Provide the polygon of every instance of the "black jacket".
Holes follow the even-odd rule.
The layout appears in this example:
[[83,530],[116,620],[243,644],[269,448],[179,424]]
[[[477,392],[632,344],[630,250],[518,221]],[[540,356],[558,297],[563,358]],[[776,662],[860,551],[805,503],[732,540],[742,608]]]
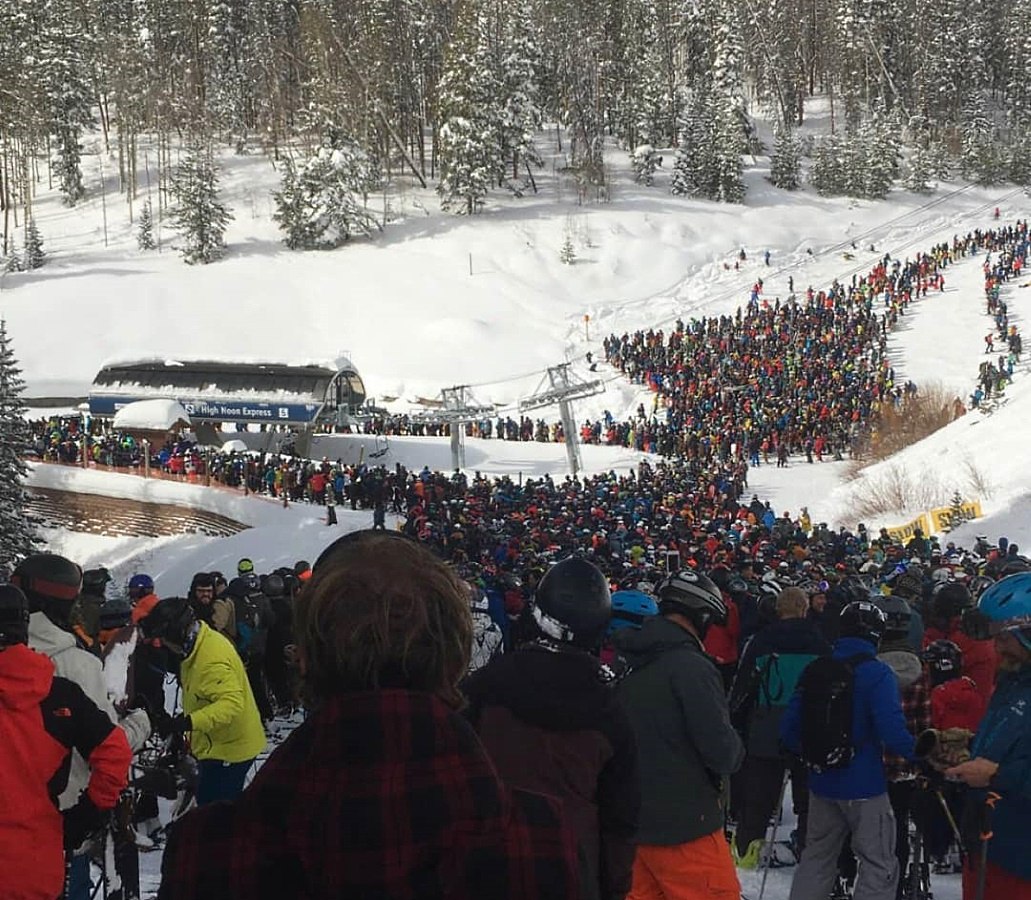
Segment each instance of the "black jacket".
[[468,678],[464,688],[470,703],[466,714],[508,786],[558,797],[577,833],[582,895],[587,900],[623,900],[630,886],[640,799],[636,748],[633,732],[611,686],[604,681],[598,660],[584,652],[529,647],[497,657]]
[[647,620],[640,631],[623,630],[617,634],[616,643],[632,668],[617,690],[634,729],[641,761],[641,811],[638,843],[670,846],[682,844],[723,829],[722,777],[738,770],[744,755],[743,743],[731,725],[722,679],[713,662],[705,655],[698,639],[671,620],[661,616]]

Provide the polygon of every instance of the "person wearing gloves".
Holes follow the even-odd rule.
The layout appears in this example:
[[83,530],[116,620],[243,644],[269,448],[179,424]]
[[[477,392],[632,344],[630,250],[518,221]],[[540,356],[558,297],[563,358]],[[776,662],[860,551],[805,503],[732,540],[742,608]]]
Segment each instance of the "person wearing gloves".
[[1028,836],[1031,832],[1031,649],[1031,572],[1020,572],[998,581],[980,596],[977,609],[986,634],[993,638],[998,661],[998,680],[986,714],[971,744],[971,759],[945,771],[946,777],[960,780],[973,789],[965,804],[965,832],[977,832],[978,840],[970,842],[964,877],[964,898],[977,896],[984,900],[1015,900],[1031,896],[1031,856],[1028,852]]
[[182,712],[174,717],[167,717],[156,726],[161,733],[186,735],[189,739],[191,751],[200,763],[200,777],[197,792],[197,805],[235,798],[243,789],[245,778],[255,759],[266,745],[266,737],[242,660],[230,642],[197,618],[188,598],[173,597],[161,599],[139,625],[144,640],[157,641],[180,661],[179,676],[182,688]]
[[[127,783],[131,754],[126,735],[74,682],[56,675],[52,660],[28,648],[29,603],[23,592],[12,584],[0,586],[0,744],[3,748],[3,763],[0,767],[0,896],[25,900],[51,900],[61,894],[65,880],[64,848],[74,850],[103,825],[105,811],[114,807]],[[87,764],[88,779],[81,799],[62,816],[51,798],[68,774],[68,758],[73,748]]]

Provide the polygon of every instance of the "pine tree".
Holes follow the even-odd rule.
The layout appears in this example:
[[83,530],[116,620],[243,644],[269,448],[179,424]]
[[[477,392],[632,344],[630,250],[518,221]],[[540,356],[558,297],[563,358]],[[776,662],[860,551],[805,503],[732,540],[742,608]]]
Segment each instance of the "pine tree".
[[0,258],[0,271],[11,274],[23,271],[23,263],[21,257],[16,248],[12,245],[8,254]]
[[153,218],[151,201],[147,200],[143,204],[137,229],[137,242],[139,250],[152,250],[156,248],[156,245],[153,233]]
[[570,235],[566,234],[560,253],[560,261],[564,264],[571,265],[575,263],[576,257],[575,249]]
[[845,168],[842,157],[843,141],[836,135],[827,135],[818,141],[815,147],[812,167],[810,171],[810,181],[818,193],[823,196],[838,196],[846,192]]
[[715,107],[714,154],[715,161],[713,199],[723,202],[742,203],[745,195],[742,156],[746,150],[746,128],[748,124],[742,82],[743,52],[740,43],[740,30],[728,7],[717,25],[716,44],[713,71]]
[[773,156],[771,162],[770,182],[782,189],[792,191],[797,189],[800,185],[800,159],[799,146],[790,126],[780,125],[777,130]]
[[43,242],[33,217],[29,217],[25,227],[25,239],[23,265],[26,270],[32,270],[42,267],[47,259],[43,246]]
[[453,41],[448,51],[439,90],[440,121],[439,140],[440,179],[438,185],[442,208],[462,214],[472,214],[481,208],[491,188],[503,176],[502,137],[504,116],[500,105],[501,87],[492,67],[486,26],[475,2],[467,2],[461,9]]
[[512,22],[502,62],[502,89],[504,97],[502,136],[505,157],[511,160],[513,178],[517,177],[521,166],[542,167],[543,161],[535,142],[535,135],[540,130],[542,118],[539,102],[540,88],[538,74],[542,64],[540,51],[533,28],[532,11],[527,3],[522,3],[518,8]]
[[355,145],[342,142],[338,147],[323,147],[310,159],[299,167],[290,162],[285,168],[281,189],[274,196],[277,208],[272,217],[286,234],[285,243],[292,249],[313,249],[339,246],[355,234],[368,235],[381,228],[380,223],[367,207],[368,193],[380,184],[379,171],[365,152]]
[[9,570],[32,551],[37,541],[35,524],[26,514],[26,494],[23,483],[27,470],[23,455],[31,443],[31,434],[25,418],[25,406],[21,396],[24,389],[24,382],[6,330],[6,322],[0,319],[0,569]]
[[949,525],[947,531],[951,531],[958,527],[966,521],[968,517],[963,507],[964,503],[962,496],[957,488],[953,494],[950,502],[949,515]]
[[676,154],[671,181],[671,191],[674,195],[711,198],[714,192],[715,166],[713,139],[712,105],[709,94],[702,88],[691,92],[688,98],[680,141]]
[[225,254],[224,232],[233,217],[218,198],[218,172],[209,150],[194,145],[188,151],[173,176],[172,191],[177,203],[169,212],[170,221],[184,242],[178,250],[188,264],[206,264],[221,258]]

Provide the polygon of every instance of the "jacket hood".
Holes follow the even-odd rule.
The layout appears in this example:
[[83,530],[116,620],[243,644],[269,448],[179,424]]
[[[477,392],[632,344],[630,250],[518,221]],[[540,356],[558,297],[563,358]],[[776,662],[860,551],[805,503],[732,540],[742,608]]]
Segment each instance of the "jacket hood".
[[864,639],[855,637],[843,637],[835,641],[833,647],[833,658],[838,659],[844,659],[851,656],[862,655],[875,658],[878,650],[873,643]]
[[54,666],[49,658],[28,648],[24,645],[18,644],[0,651],[0,707],[11,710],[25,709],[38,704],[46,697],[50,690],[54,674]]
[[754,651],[758,654],[771,651],[782,653],[813,653],[817,647],[822,647],[824,652],[829,651],[829,646],[814,620],[806,618],[779,620],[767,626],[757,633],[753,639],[755,643]]
[[878,659],[888,665],[894,672],[898,680],[900,689],[904,691],[915,683],[923,675],[923,669],[919,658],[912,650],[899,648],[883,650],[878,655]]
[[77,648],[76,640],[73,634],[58,627],[42,612],[35,612],[30,615],[29,630],[29,643],[32,649],[52,659],[61,653]]
[[685,645],[701,651],[701,644],[693,635],[674,622],[660,615],[647,619],[640,630],[622,629],[614,635],[613,642],[618,651],[624,655],[632,666],[640,664],[650,658],[668,650]]

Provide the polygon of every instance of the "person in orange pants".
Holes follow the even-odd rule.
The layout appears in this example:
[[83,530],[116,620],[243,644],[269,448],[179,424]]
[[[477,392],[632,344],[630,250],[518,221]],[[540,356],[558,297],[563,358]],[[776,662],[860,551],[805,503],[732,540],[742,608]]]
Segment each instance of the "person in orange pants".
[[721,898],[740,900],[740,888],[728,845],[722,829],[689,842],[672,846],[639,845],[634,861],[632,887],[626,900],[717,900]]

